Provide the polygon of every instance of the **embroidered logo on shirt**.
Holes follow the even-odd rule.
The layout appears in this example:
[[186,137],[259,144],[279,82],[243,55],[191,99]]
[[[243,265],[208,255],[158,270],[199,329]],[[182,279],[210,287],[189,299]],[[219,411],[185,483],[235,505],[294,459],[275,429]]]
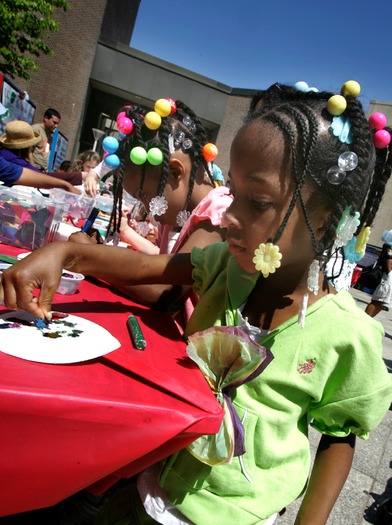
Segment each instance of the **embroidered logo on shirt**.
[[314,359],[308,359],[305,363],[301,364],[298,365],[298,372],[302,374],[310,374],[313,370],[316,364],[316,358],[312,358]]

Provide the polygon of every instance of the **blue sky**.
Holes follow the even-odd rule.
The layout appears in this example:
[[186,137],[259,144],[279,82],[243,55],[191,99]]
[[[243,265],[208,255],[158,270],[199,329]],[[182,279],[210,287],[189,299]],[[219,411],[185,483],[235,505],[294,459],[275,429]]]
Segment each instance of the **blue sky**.
[[380,100],[392,102],[392,0],[332,0],[325,2],[298,0],[193,0],[141,0],[139,11],[130,45],[134,48],[232,87],[258,89],[267,87],[275,82],[291,84],[303,79],[311,86],[337,92],[346,80],[357,80],[361,86],[360,99],[366,108],[371,100]]

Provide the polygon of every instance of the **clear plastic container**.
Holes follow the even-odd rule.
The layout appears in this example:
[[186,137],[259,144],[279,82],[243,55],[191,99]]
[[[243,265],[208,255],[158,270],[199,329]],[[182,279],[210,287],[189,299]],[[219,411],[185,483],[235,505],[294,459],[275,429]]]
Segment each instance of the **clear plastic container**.
[[75,294],[77,290],[84,277],[82,274],[71,272],[67,270],[64,270],[61,280],[57,289],[56,293],[67,295]]
[[23,187],[8,188],[0,187],[0,242],[10,245],[32,250],[39,248],[52,241],[64,214],[67,208],[66,204],[55,204],[52,199],[43,196],[36,190]]
[[78,195],[58,188],[54,188],[50,190],[50,199],[57,205],[66,205],[67,209],[66,213],[74,219],[87,218],[95,205],[96,199],[83,194]]

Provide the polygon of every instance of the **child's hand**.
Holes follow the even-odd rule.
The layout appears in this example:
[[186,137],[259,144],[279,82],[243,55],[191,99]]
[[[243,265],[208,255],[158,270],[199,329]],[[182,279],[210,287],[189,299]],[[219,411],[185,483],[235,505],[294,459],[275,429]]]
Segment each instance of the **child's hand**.
[[87,175],[83,180],[84,189],[85,193],[91,197],[95,197],[95,196],[97,192],[97,186],[99,182],[99,178],[97,174],[92,170],[90,171],[89,171]]
[[[53,296],[57,289],[61,278],[63,265],[63,257],[59,256],[61,252],[61,245],[67,243],[54,243],[35,251],[3,272],[0,279],[0,301],[4,301],[7,308],[14,310],[23,310],[32,314],[36,317],[47,319],[51,319],[51,305]],[[40,289],[39,297],[35,297],[34,293],[34,289]]]
[[95,244],[99,243],[96,237],[84,232],[74,232],[69,236],[68,241],[68,242],[72,242],[82,244]]

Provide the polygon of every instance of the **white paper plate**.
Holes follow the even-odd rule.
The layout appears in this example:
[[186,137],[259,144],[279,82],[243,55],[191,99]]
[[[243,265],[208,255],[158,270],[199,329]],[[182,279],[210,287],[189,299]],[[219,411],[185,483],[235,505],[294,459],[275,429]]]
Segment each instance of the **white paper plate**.
[[[60,364],[81,362],[99,357],[119,348],[121,344],[107,330],[95,323],[80,317],[69,315],[65,318],[50,323],[48,328],[40,329],[35,326],[35,319],[31,314],[24,312],[8,312],[0,316],[0,351],[13,356],[26,360],[44,363]],[[48,332],[53,336],[48,337]]]

